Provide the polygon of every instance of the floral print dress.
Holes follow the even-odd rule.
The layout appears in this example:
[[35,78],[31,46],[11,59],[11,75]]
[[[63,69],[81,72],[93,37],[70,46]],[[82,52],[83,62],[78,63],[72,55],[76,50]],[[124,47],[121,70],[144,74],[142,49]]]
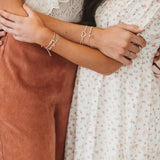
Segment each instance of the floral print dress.
[[82,67],[79,67],[76,80],[76,83],[70,115],[67,135],[66,146],[65,160],[160,160],[160,90],[157,79],[155,78],[152,70],[152,66],[154,55],[159,47],[160,43],[160,0],[105,0],[98,8],[95,16],[97,25],[99,27],[105,28],[120,23],[135,24],[145,28],[145,32],[141,35],[146,39],[147,43],[146,47],[141,52],[136,60],[134,60],[132,65],[122,67],[117,71],[111,75],[107,76],[103,75]]

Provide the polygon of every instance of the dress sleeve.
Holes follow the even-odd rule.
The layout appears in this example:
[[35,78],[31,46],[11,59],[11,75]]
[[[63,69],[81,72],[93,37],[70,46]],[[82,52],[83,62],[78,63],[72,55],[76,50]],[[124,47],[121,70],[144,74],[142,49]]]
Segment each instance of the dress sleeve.
[[62,3],[66,3],[70,0],[25,0],[25,4],[26,3],[30,6],[35,10],[42,13],[49,15],[55,7],[56,10],[57,9],[59,9],[59,4]]

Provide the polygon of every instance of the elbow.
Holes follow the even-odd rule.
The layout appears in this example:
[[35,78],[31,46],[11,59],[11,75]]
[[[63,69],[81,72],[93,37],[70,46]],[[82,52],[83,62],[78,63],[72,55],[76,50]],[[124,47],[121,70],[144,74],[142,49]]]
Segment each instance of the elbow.
[[115,72],[107,72],[109,71],[105,72],[104,71],[100,73],[106,76],[108,76],[114,73]]
[[117,63],[116,61],[116,64],[112,64],[105,66],[105,64],[103,68],[102,66],[99,70],[100,73],[104,75],[108,76],[114,73],[118,70],[119,70],[119,68],[123,65],[121,63]]
[[117,62],[115,66],[114,64],[108,65],[93,65],[86,68],[88,68],[101,74],[108,76],[112,74],[118,70],[122,65],[123,64],[118,63]]

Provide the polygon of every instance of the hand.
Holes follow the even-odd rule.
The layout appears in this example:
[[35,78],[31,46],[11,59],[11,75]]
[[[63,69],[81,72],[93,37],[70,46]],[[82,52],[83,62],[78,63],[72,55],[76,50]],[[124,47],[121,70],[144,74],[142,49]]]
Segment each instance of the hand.
[[0,28],[0,47],[3,43],[3,41],[1,39],[3,37],[5,37],[6,33],[6,32],[1,29]]
[[144,39],[141,36],[135,35],[144,31],[144,29],[140,29],[138,26],[132,25],[123,24],[119,24],[119,25],[112,26],[107,28],[108,29],[103,29],[95,28],[95,30],[93,30],[93,36],[92,41],[93,47],[98,48],[101,52],[107,56],[116,60],[120,62],[125,65],[129,65],[132,63],[131,60],[136,58],[137,57],[136,54],[140,52],[141,48],[145,47],[146,43]]
[[42,32],[42,31],[46,29],[42,21],[39,17],[30,7],[25,4],[24,3],[23,7],[26,12],[27,12],[28,16],[26,17],[19,16],[12,14],[9,13],[1,10],[0,13],[0,28],[1,28],[5,31],[13,35],[13,37],[17,40],[25,42],[34,43],[39,43],[40,39],[39,38]]
[[160,47],[157,51],[157,53],[155,55],[152,68],[153,72],[156,78],[157,77],[159,80],[159,85],[160,83]]
[[159,60],[160,60],[160,48],[159,48],[156,53],[153,61],[154,63]]

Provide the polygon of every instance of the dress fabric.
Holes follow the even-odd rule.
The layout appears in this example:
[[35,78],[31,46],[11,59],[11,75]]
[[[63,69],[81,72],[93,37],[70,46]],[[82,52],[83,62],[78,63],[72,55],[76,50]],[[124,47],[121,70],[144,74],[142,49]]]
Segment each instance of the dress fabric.
[[102,75],[88,69],[81,67],[79,67],[76,80],[72,105],[70,113],[65,153],[65,160],[160,160],[160,89],[152,71],[152,64],[154,55],[159,47],[160,41],[160,0],[111,0],[105,0],[99,7],[96,12],[96,20],[97,26],[103,28],[121,23],[135,24],[145,28],[146,30],[141,35],[146,39],[147,43],[146,47],[139,53],[139,57],[133,61],[133,65],[122,67],[114,73],[108,76]]
[[[66,60],[54,53],[53,52],[51,58],[45,49],[40,47],[39,45],[20,42],[15,40],[9,33],[7,36],[3,37],[4,44],[0,48],[0,160],[62,160],[63,158],[64,147],[69,111],[71,105],[72,93],[74,84],[76,69],[76,65]],[[74,9],[75,4],[73,0],[73,7],[70,1],[63,3],[67,6],[70,4],[68,12]],[[62,8],[60,3],[58,11],[63,13],[64,8]],[[75,12],[75,16],[79,17],[80,15],[79,11]],[[75,21],[75,18],[68,17],[68,19]],[[39,5],[39,9],[43,8],[43,6]],[[79,22],[78,18],[75,22]],[[78,2],[76,5],[80,5]],[[52,11],[54,8],[52,5]],[[62,15],[60,15],[61,19]]]
[[37,11],[51,16],[64,21],[71,22],[79,22],[81,20],[82,12],[82,8],[84,0],[25,0],[25,4],[26,3],[32,7],[33,9]]

